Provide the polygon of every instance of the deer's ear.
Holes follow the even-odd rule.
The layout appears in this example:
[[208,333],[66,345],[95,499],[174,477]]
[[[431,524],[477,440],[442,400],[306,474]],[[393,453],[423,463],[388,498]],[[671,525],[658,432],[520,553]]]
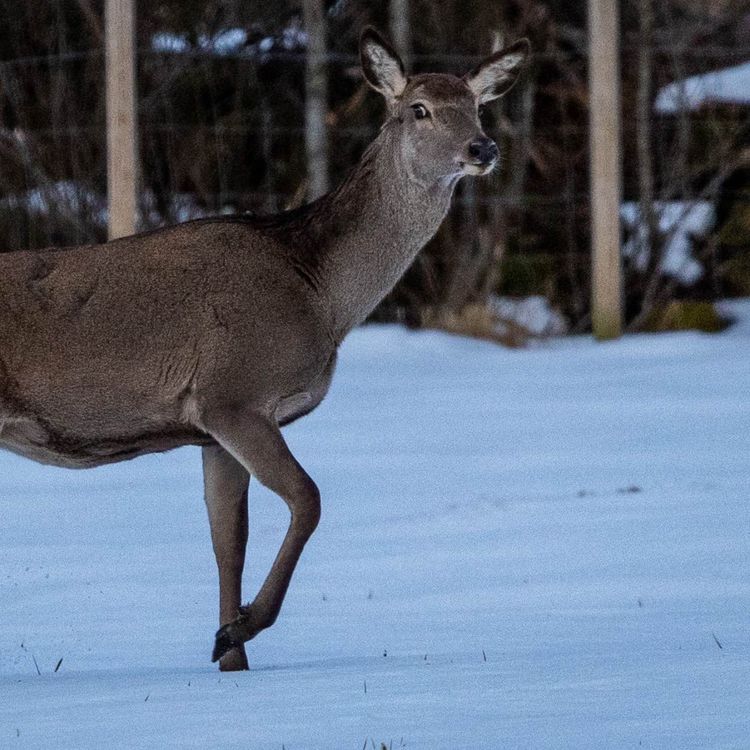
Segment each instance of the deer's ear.
[[363,31],[360,38],[360,57],[362,69],[366,80],[373,88],[381,93],[389,103],[393,103],[403,92],[407,82],[404,66],[398,55],[373,27],[366,27]]
[[516,82],[519,71],[529,54],[531,45],[527,39],[521,39],[510,46],[491,55],[466,75],[464,79],[481,105],[500,97],[509,91]]

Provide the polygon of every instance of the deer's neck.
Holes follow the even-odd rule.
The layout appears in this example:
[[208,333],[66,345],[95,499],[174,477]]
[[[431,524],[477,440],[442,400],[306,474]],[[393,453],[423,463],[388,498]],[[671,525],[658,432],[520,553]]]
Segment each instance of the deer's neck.
[[313,222],[308,225],[305,239],[311,243],[308,255],[321,288],[330,306],[334,336],[339,342],[355,326],[362,322],[395,285],[420,250],[436,232],[448,209],[457,178],[444,179],[431,184],[421,183],[410,174],[402,157],[397,121],[391,121],[385,127],[341,186],[319,201]]

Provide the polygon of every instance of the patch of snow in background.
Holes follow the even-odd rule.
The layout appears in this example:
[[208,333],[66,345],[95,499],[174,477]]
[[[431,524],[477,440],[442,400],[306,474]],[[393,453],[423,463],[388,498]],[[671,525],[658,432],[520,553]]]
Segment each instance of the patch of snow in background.
[[720,103],[750,105],[750,61],[739,65],[694,76],[671,83],[658,91],[654,104],[654,110],[660,114],[675,114],[683,110],[695,110],[705,104]]
[[168,53],[182,53],[187,52],[192,48],[185,35],[178,35],[168,32],[159,32],[151,36],[151,47],[155,52]]
[[265,37],[257,44],[261,52],[267,52],[271,51],[275,43],[274,39],[271,37]]
[[[703,265],[694,257],[693,250],[694,240],[707,237],[715,224],[715,213],[713,204],[706,201],[655,201],[654,208],[658,223],[659,230],[666,238],[660,266],[662,273],[675,279],[688,286],[697,282],[704,274]],[[621,207],[620,213],[625,229],[630,233],[623,246],[623,256],[632,260],[638,270],[645,270],[649,261],[649,250],[646,241],[646,224],[640,220],[640,205],[636,202],[624,202]]]
[[296,21],[283,29],[279,38],[266,37],[257,42],[249,44],[247,30],[240,28],[227,29],[212,36],[200,35],[196,44],[192,44],[186,36],[165,32],[155,33],[151,38],[151,47],[155,52],[175,54],[190,54],[198,53],[217,56],[236,55],[251,57],[270,52],[277,45],[285,51],[292,51],[306,48],[308,43],[308,35]]
[[200,37],[200,44],[202,48],[209,49],[218,54],[230,54],[238,51],[247,44],[247,33],[244,29],[238,28],[234,28],[219,33],[212,37]]
[[141,196],[141,208],[147,226],[164,226],[216,215],[217,211],[209,210],[199,204],[194,194],[190,193],[171,193],[169,197],[169,205],[166,218],[158,209],[155,197],[151,191],[144,191]]
[[521,298],[498,296],[491,297],[489,303],[494,313],[500,320],[514,323],[527,331],[533,336],[539,337],[558,336],[564,335],[568,330],[568,324],[565,318],[559,311],[554,309],[546,297],[538,295]]
[[[74,181],[57,181],[16,194],[7,195],[0,200],[0,209],[21,209],[33,216],[65,216],[72,219],[83,218],[102,228],[106,227],[108,219],[108,210],[106,196],[97,193],[83,185]],[[170,193],[166,217],[159,211],[153,191],[147,190],[140,194],[140,205],[145,225],[151,227],[183,222],[208,216],[216,215],[217,211],[209,210],[200,204],[193,193]],[[234,213],[234,209],[228,206],[218,212],[223,215]]]
[[246,30],[239,28],[235,28],[222,31],[212,36],[204,35],[199,36],[196,45],[192,45],[185,35],[179,35],[167,32],[160,32],[152,35],[151,46],[154,51],[165,53],[177,53],[202,52],[219,56],[240,53],[246,45],[248,36]]
[[302,49],[307,48],[309,38],[307,33],[298,22],[287,27],[283,30],[281,43],[283,48],[287,50]]
[[0,208],[11,209],[23,209],[31,215],[49,216],[47,215],[86,216],[96,224],[106,225],[108,215],[106,198],[98,194],[77,182],[69,180],[63,180],[50,183],[41,187],[32,188],[22,193],[6,195],[0,202]]

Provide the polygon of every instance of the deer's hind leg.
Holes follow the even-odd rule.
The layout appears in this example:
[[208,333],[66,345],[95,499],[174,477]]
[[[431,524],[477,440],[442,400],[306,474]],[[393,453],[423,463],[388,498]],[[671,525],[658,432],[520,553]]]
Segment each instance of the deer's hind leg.
[[[239,616],[241,601],[241,585],[248,534],[248,518],[247,499],[250,474],[226,451],[218,445],[203,447],[203,461],[205,497],[209,518],[212,541],[219,574],[220,604],[220,626],[235,620]],[[220,666],[221,671],[235,671],[249,669],[244,645],[238,644],[221,657]]]

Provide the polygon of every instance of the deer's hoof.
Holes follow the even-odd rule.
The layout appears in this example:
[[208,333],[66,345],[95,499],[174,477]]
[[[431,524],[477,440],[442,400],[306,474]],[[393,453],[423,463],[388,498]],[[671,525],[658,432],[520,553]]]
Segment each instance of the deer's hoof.
[[232,672],[249,670],[249,667],[245,650],[243,646],[239,646],[231,649],[222,656],[219,661],[219,667],[221,672]]
[[229,652],[235,649],[243,649],[243,641],[237,632],[236,623],[228,623],[220,628],[216,634],[214,647],[212,655],[212,662],[218,661]]

